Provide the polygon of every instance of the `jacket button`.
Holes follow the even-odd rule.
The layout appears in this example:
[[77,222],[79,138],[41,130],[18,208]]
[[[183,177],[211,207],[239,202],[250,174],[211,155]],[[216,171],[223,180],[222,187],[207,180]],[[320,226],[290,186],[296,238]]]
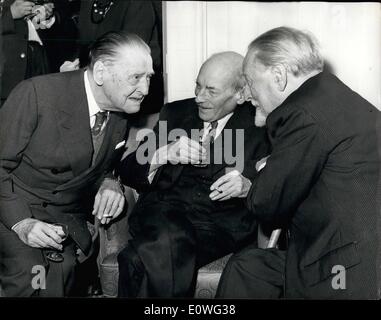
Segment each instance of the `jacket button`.
[[20,58],[24,59],[26,56],[26,54],[25,53],[21,53],[20,56]]
[[56,168],[52,168],[51,171],[52,174],[58,174],[58,170]]
[[42,207],[46,208],[48,205],[46,202],[43,202],[42,205]]

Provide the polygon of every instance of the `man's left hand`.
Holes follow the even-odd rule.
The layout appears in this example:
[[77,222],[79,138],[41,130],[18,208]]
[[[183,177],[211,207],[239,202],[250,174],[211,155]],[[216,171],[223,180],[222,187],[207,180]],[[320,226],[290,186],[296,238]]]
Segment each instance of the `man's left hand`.
[[46,11],[46,18],[48,19],[53,15],[55,6],[54,7],[54,3],[50,2],[51,3],[47,3],[43,5]]
[[237,170],[233,170],[224,175],[214,182],[210,188],[211,192],[209,196],[211,200],[216,201],[216,200],[221,201],[228,200],[235,197],[243,198],[246,197],[249,191],[252,184],[250,180],[246,178]]
[[125,202],[124,194],[118,182],[114,179],[106,178],[103,182],[95,198],[93,211],[92,214],[96,216],[101,222],[101,224],[108,224],[112,220],[118,217],[123,210]]

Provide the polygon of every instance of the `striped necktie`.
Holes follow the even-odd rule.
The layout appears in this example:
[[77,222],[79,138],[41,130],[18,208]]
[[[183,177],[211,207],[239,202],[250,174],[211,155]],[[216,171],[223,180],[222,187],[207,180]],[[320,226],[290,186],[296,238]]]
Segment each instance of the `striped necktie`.
[[100,133],[104,122],[107,118],[107,112],[99,112],[95,114],[96,119],[93,127],[91,130],[93,136],[97,136]]
[[218,121],[212,121],[209,125],[207,129],[209,130],[209,131],[205,137],[203,141],[203,144],[208,144],[206,143],[213,144],[214,142],[214,141],[216,134],[216,130],[218,123]]

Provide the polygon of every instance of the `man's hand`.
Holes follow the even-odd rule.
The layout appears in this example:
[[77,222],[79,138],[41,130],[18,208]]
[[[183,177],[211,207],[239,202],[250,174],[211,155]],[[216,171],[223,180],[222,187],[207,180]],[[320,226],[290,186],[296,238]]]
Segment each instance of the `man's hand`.
[[250,180],[246,178],[236,170],[234,170],[221,177],[212,184],[210,188],[211,192],[209,196],[213,201],[217,200],[222,201],[230,199],[234,197],[242,198],[246,197],[249,191],[252,184]]
[[105,179],[100,187],[98,192],[95,198],[94,206],[92,214],[96,216],[101,222],[101,224],[107,224],[113,219],[117,218],[123,210],[125,202],[124,194],[117,180],[106,178]]
[[13,19],[19,19],[24,17],[32,13],[32,10],[34,6],[34,3],[29,1],[21,0],[15,0],[10,7]]
[[170,163],[175,164],[181,163],[182,164],[198,164],[202,161],[206,161],[206,149],[197,142],[187,137],[183,136],[176,141],[168,145],[167,152],[167,159]]
[[172,164],[199,164],[206,160],[206,149],[197,142],[184,136],[182,136],[177,140],[156,150],[151,160],[150,173],[154,172],[156,170],[161,166],[167,164],[168,162]]
[[13,229],[17,234],[21,240],[27,245],[31,247],[38,248],[53,248],[58,250],[62,250],[62,244],[61,246],[62,238],[66,236],[62,229],[41,221],[31,218],[27,218],[18,223]]
[[36,30],[41,29],[47,29],[51,27],[54,23],[56,19],[52,18],[54,8],[54,4],[52,3],[46,3],[48,4],[40,5],[36,5],[32,10],[32,14],[34,14],[34,16],[31,20]]
[[43,6],[45,9],[46,15],[46,19],[48,19],[53,15],[54,9],[55,8],[54,3],[50,2],[49,3],[45,3]]
[[78,58],[73,61],[65,61],[60,67],[60,72],[65,72],[77,70],[79,69],[79,60]]

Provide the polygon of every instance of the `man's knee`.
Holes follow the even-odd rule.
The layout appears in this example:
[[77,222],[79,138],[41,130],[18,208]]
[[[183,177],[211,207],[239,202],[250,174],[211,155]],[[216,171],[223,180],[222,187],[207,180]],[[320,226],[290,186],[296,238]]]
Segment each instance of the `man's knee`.
[[121,250],[117,256],[118,265],[125,265],[129,263],[134,257],[136,254],[132,252],[131,248],[132,247],[128,246]]
[[141,288],[141,283],[145,274],[144,267],[138,255],[135,251],[131,245],[129,245],[120,252],[117,257],[119,271],[118,292],[118,297],[137,297]]
[[142,261],[141,260],[135,249],[134,249],[132,245],[129,245],[122,250],[121,250],[117,257],[118,265],[120,274],[124,274],[126,270],[130,270],[130,272],[132,267],[134,269],[132,270],[142,271],[143,269]]
[[266,298],[271,299],[276,298],[280,298],[283,293],[284,273],[284,253],[278,250],[264,249],[258,249],[253,247],[244,250],[232,256],[228,262],[222,275],[217,293],[217,297],[232,298],[256,298],[261,299]]

